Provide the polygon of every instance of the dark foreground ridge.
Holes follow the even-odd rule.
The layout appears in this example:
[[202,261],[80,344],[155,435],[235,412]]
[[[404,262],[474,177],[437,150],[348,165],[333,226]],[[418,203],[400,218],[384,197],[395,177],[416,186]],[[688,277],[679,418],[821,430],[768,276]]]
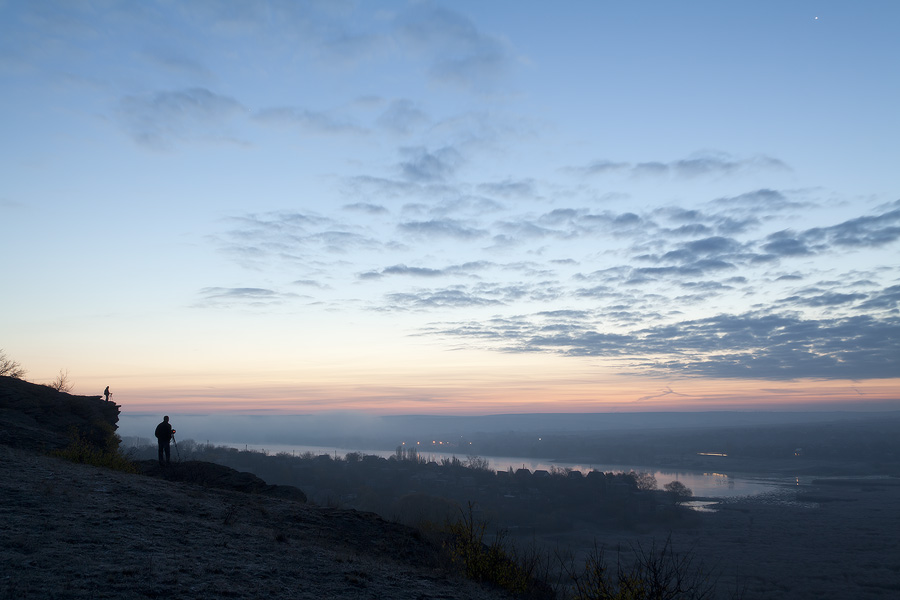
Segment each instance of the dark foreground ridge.
[[370,513],[319,507],[283,499],[168,481],[78,464],[0,445],[0,599],[135,599],[156,598],[253,599],[392,598],[414,600],[437,599],[498,599],[506,596],[453,575],[443,568],[438,549],[412,528],[388,522]]
[[248,472],[241,472],[226,466],[204,461],[195,461],[177,462],[167,466],[161,466],[155,460],[145,460],[134,463],[141,474],[174,482],[185,482],[211,488],[229,490],[291,500],[305,503],[308,499],[303,491],[293,486],[283,485],[270,485],[260,478]]
[[4,376],[0,385],[0,599],[36,599],[253,598],[276,599],[368,598],[489,600],[508,597],[452,573],[437,546],[413,528],[383,520],[375,514],[306,504],[304,492],[290,486],[272,486],[255,476],[215,464],[193,461],[161,468],[152,461],[137,464],[138,474],[74,463],[45,454],[71,444],[73,438],[107,444],[118,417],[118,407],[97,397],[75,396]]

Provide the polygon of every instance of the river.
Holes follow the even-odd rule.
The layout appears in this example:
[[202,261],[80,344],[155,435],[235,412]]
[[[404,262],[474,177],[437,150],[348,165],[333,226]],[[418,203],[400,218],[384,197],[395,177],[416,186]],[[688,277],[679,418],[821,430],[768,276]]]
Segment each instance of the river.
[[[485,456],[492,469],[500,471],[523,468],[533,471],[541,469],[548,471],[555,467],[576,470],[586,473],[592,470],[607,472],[626,472],[633,471],[650,473],[656,478],[659,488],[673,481],[679,481],[692,490],[695,497],[726,498],[755,495],[781,489],[796,481],[731,475],[723,472],[669,470],[637,465],[568,462],[537,458]],[[354,451],[343,448],[316,446],[271,444],[240,444],[215,441],[214,445],[264,452],[271,455],[285,453],[299,456],[308,452],[318,455],[327,454],[336,458],[355,451],[364,455],[374,455],[386,458],[396,454],[392,451],[367,449]],[[439,462],[443,459],[456,457],[463,461],[467,459],[466,454],[422,451],[418,454],[427,460]]]

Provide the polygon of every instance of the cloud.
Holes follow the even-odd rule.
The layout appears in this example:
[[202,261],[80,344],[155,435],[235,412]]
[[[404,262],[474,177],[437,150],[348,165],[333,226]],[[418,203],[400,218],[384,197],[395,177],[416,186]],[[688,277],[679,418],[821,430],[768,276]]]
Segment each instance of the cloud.
[[163,51],[149,52],[146,55],[150,61],[174,73],[187,76],[193,79],[211,79],[212,75],[211,71],[197,60],[169,50],[163,50]]
[[803,240],[793,236],[788,230],[770,234],[767,238],[769,241],[762,245],[763,250],[770,254],[781,257],[806,256],[814,253]]
[[781,303],[791,303],[802,306],[815,307],[831,307],[851,304],[867,298],[867,294],[857,293],[847,293],[827,292],[811,296],[793,296],[783,299]]
[[774,380],[808,378],[841,379],[894,378],[900,365],[900,319],[878,319],[865,315],[836,319],[805,319],[791,315],[746,313],[741,315],[721,315],[707,319],[685,322],[672,326],[638,332],[636,341],[659,356],[658,361],[644,363],[650,370],[704,377],[769,379]]
[[688,242],[683,245],[685,249],[692,253],[705,255],[714,254],[724,254],[738,252],[741,248],[741,244],[733,239],[720,236],[713,236]]
[[498,38],[482,32],[470,19],[454,11],[428,3],[418,3],[399,17],[397,21],[397,37],[414,52],[426,56],[430,62],[429,75],[433,80],[472,91],[487,92],[496,89],[498,82],[504,78],[512,63],[506,44]]
[[765,188],[729,197],[721,197],[714,200],[709,204],[719,207],[736,208],[757,212],[761,210],[772,211],[781,211],[789,209],[801,209],[813,206],[811,202],[803,202],[791,200],[780,191]]
[[620,162],[615,162],[608,160],[597,160],[579,169],[583,174],[590,175],[602,175],[620,172],[632,170],[632,166],[630,163]]
[[524,197],[532,197],[536,195],[536,181],[530,179],[512,180],[508,179],[503,181],[495,182],[482,183],[478,185],[479,191],[486,194],[499,196],[507,198]]
[[444,181],[453,175],[463,162],[462,156],[454,148],[446,147],[431,152],[421,147],[400,149],[405,159],[400,164],[400,170],[404,178],[411,181],[428,183]]
[[855,218],[831,227],[807,229],[803,234],[803,238],[812,242],[823,242],[837,246],[846,247],[880,247],[894,242],[900,239],[900,208],[877,215]]
[[894,285],[872,295],[864,302],[860,305],[859,309],[870,310],[882,310],[889,311],[894,314],[900,313],[900,285]]
[[876,215],[859,217],[828,227],[818,227],[799,232],[790,230],[784,230],[768,235],[761,249],[776,257],[785,257],[806,256],[828,252],[840,248],[875,248],[884,246],[900,240],[900,208]]
[[596,160],[582,167],[578,167],[569,170],[587,176],[602,176],[618,174],[625,174],[637,178],[650,178],[673,177],[687,179],[702,177],[727,177],[747,172],[764,171],[786,171],[790,168],[779,159],[761,155],[743,159],[737,159],[722,152],[708,155],[700,155],[672,161],[651,161],[634,163],[613,161],[605,159]]
[[[866,315],[827,319],[804,318],[797,315],[750,312],[736,315],[722,314],[713,317],[635,329],[621,333],[612,332],[598,319],[586,313],[561,314],[549,325],[544,313],[510,319],[489,320],[481,323],[459,323],[433,327],[431,332],[479,340],[504,351],[557,353],[566,355],[603,357],[631,372],[635,366],[644,374],[668,376],[784,380],[807,378],[845,379],[894,378],[900,370],[900,317],[879,318]],[[647,323],[646,315],[641,315],[640,323]]]
[[395,265],[382,270],[381,275],[409,275],[419,277],[437,277],[445,274],[445,271],[437,269],[414,267],[408,267],[405,265]]
[[347,178],[344,181],[348,194],[356,196],[363,195],[371,195],[391,199],[405,197],[417,197],[424,192],[424,187],[420,184],[407,181],[403,181],[387,178],[361,175]]
[[671,395],[685,397],[689,397],[685,394],[677,393],[668,385],[664,390],[656,394],[649,395],[638,398],[637,402],[641,402],[654,399],[665,397]]
[[255,114],[253,118],[256,122],[280,126],[285,125],[294,126],[306,133],[319,134],[352,133],[358,134],[365,133],[364,129],[345,118],[338,117],[323,111],[315,111],[294,107],[275,107],[264,109]]
[[421,267],[409,267],[404,264],[400,264],[386,267],[379,271],[372,271],[361,274],[359,277],[363,279],[378,279],[387,276],[398,275],[405,276],[431,278],[452,275],[456,275],[471,276],[475,271],[479,271],[495,265],[486,261],[477,261],[465,263],[458,265],[453,265],[440,269]]
[[290,299],[298,298],[297,294],[277,292],[271,289],[247,287],[232,288],[220,287],[207,287],[201,289],[199,293],[201,300],[194,306],[203,307],[227,307],[240,306],[263,307],[281,304]]
[[386,110],[377,118],[377,123],[384,128],[395,133],[403,135],[408,135],[428,124],[429,120],[427,115],[424,111],[417,107],[415,103],[410,100],[402,99],[398,99],[392,101]]
[[390,47],[390,41],[384,34],[377,32],[358,32],[340,31],[323,40],[316,46],[321,55],[332,63],[349,66],[355,66],[362,61],[369,60],[388,51]]
[[229,124],[236,116],[246,114],[246,109],[236,100],[230,97],[217,94],[205,88],[192,88],[183,90],[159,92],[140,96],[126,96],[120,100],[117,111],[117,117],[135,141],[143,145],[156,148],[169,148],[175,141],[188,140],[223,141],[237,142],[229,132]]
[[312,287],[320,289],[330,289],[330,287],[316,280],[310,279],[304,279],[302,280],[298,280],[291,282],[291,284],[303,287]]
[[277,211],[263,214],[249,214],[228,219],[232,228],[215,238],[224,252],[237,259],[243,266],[255,268],[270,268],[273,259],[308,266],[311,258],[322,259],[324,254],[345,255],[356,250],[381,250],[388,244],[366,234],[364,229],[353,224],[341,222],[334,219],[313,214],[293,211]]
[[369,203],[357,202],[359,203],[347,204],[342,207],[344,210],[360,212],[371,215],[376,215],[387,214],[389,211],[383,206]]
[[[424,310],[465,307],[492,306],[503,306],[512,305],[519,301],[549,302],[558,299],[562,293],[561,289],[548,282],[521,283],[480,282],[472,285],[454,285],[441,288],[417,289],[406,292],[397,292],[386,295],[384,303],[375,309],[382,311],[415,309]],[[426,274],[405,272],[404,274],[413,274],[423,277],[437,276],[445,273]]]
[[658,278],[671,276],[676,277],[690,277],[703,276],[713,272],[732,269],[736,268],[734,264],[722,260],[708,259],[704,259],[676,266],[666,267],[643,267],[633,269],[629,281],[632,283],[639,283]]
[[467,226],[460,222],[450,219],[438,219],[426,221],[412,221],[400,223],[397,227],[403,232],[421,236],[429,236],[446,237],[464,240],[469,240],[482,238],[488,235],[487,231]]
[[462,289],[449,288],[441,290],[423,290],[411,292],[395,293],[386,296],[387,306],[381,310],[400,309],[468,308],[482,306],[502,305],[502,301],[477,295]]

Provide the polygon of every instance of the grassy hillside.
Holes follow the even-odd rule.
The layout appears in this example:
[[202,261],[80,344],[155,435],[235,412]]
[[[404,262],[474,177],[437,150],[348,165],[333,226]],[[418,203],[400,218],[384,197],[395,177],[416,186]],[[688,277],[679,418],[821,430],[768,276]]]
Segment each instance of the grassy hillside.
[[463,578],[436,542],[423,537],[416,529],[384,520],[374,514],[307,505],[302,491],[286,486],[271,486],[253,475],[210,463],[188,462],[162,469],[153,461],[134,464],[134,474],[61,459],[93,452],[116,453],[119,406],[96,397],[71,395],[14,378],[0,377],[0,599],[197,598],[393,598],[414,600],[429,598],[489,600],[508,597],[500,591]]

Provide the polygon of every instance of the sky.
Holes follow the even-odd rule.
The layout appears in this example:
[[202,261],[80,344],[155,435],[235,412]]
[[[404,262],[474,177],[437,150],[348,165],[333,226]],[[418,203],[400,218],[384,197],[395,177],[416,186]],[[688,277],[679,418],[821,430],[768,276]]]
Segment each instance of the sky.
[[44,384],[66,371],[76,393],[95,395],[108,385],[125,413],[299,414],[356,411],[372,415],[696,410],[900,409],[900,90],[898,2],[428,2],[0,1],[0,249],[5,257],[0,298],[0,348],[27,369],[26,379]]

